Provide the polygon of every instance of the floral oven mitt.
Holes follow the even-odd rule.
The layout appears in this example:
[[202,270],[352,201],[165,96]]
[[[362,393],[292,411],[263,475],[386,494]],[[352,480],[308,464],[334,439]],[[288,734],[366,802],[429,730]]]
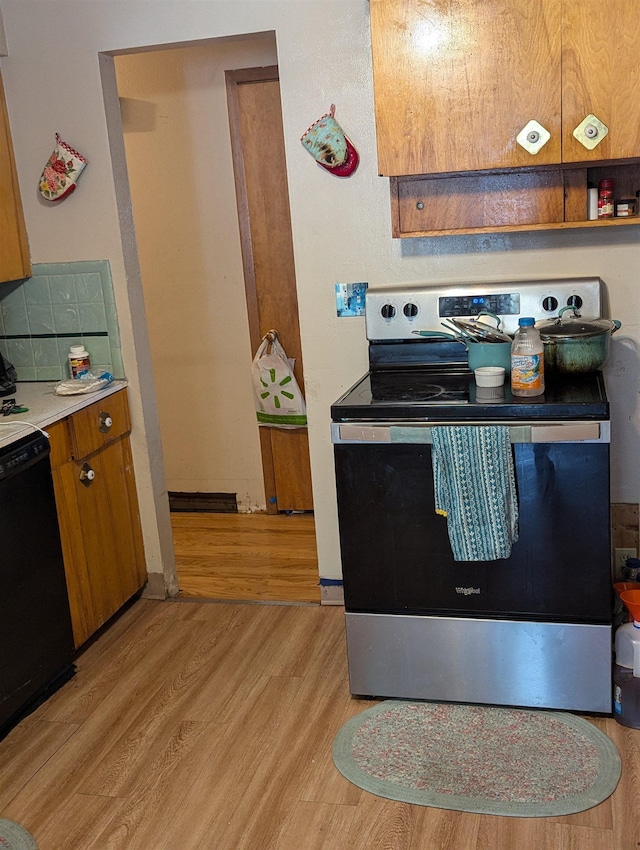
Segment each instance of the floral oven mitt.
[[56,146],[44,168],[39,181],[39,190],[42,197],[49,201],[56,201],[61,200],[69,195],[75,190],[77,180],[87,164],[87,159],[61,139],[60,135],[56,133]]

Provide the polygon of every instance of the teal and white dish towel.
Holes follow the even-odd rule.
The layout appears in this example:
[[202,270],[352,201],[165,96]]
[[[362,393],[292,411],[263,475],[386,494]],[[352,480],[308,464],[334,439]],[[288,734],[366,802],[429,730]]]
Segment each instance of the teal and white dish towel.
[[499,425],[485,426],[432,426],[432,458],[436,512],[446,517],[452,550],[456,561],[487,561],[509,558],[513,544],[518,538],[518,509],[513,456],[508,427]]

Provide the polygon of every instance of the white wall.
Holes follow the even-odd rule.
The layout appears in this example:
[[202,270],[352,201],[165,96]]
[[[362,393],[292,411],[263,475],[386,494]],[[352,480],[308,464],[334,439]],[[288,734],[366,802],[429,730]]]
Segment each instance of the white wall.
[[225,70],[278,64],[273,33],[220,43],[118,56],[115,63],[143,287],[168,490],[182,492],[236,493],[240,512],[266,509],[258,429],[255,415],[250,372],[251,354],[226,97]]
[[[95,0],[89,3],[66,0],[0,0],[10,56],[1,61],[34,262],[110,258],[122,330],[125,367],[140,401],[134,411],[138,427],[135,450],[145,511],[146,542],[151,571],[161,569],[167,550],[153,528],[162,495],[156,467],[159,461],[150,365],[136,275],[125,271],[125,259],[133,244],[126,214],[120,213],[124,237],[120,230],[97,53],[274,29],[277,38],[306,387],[316,523],[321,576],[339,577],[340,569],[329,418],[329,404],[367,369],[363,319],[336,319],[333,283],[368,280],[370,284],[508,279],[556,275],[600,274],[609,286],[612,316],[623,320],[623,330],[616,334],[607,377],[613,404],[612,494],[614,501],[636,502],[640,499],[638,370],[640,230],[635,227],[600,230],[397,240],[391,239],[387,180],[377,177],[367,0],[210,0]],[[332,104],[336,103],[336,116],[361,153],[361,165],[353,177],[340,181],[316,166],[299,142],[300,134]],[[39,204],[35,185],[57,130],[90,159],[77,191],[58,208]]]

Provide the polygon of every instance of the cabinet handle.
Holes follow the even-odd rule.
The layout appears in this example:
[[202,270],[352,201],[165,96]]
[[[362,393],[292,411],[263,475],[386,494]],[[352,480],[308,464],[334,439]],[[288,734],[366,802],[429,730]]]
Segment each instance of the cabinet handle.
[[110,430],[113,424],[112,418],[108,412],[101,411],[99,414],[99,431],[103,433],[109,433]]
[[583,120],[573,131],[573,135],[587,150],[592,150],[603,141],[609,131],[607,126],[602,123],[595,115],[589,114]]
[[86,462],[81,469],[79,478],[81,483],[85,486],[90,486],[94,479],[96,474],[94,470],[89,466]]
[[531,119],[522,129],[516,138],[517,143],[532,155],[536,155],[551,138],[551,134],[537,121]]

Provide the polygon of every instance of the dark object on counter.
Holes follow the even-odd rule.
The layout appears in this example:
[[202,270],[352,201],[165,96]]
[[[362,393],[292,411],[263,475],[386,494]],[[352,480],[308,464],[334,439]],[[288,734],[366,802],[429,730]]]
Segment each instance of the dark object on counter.
[[[609,356],[611,335],[622,326],[618,320],[611,320],[602,318],[592,319],[583,319],[570,308],[564,308],[556,319],[538,323],[537,327],[544,345],[545,370],[562,374],[584,374],[598,371],[603,367]],[[569,318],[564,318],[565,310],[574,314]]]
[[15,392],[16,388],[17,374],[14,366],[6,360],[0,352],[0,396],[5,396]]
[[43,434],[21,438],[0,451],[0,531],[2,537],[0,617],[0,737],[73,674],[74,644],[49,455],[49,443]]
[[11,414],[23,413],[28,411],[27,407],[17,405],[15,399],[5,399],[2,404],[0,411],[4,417],[8,416]]

